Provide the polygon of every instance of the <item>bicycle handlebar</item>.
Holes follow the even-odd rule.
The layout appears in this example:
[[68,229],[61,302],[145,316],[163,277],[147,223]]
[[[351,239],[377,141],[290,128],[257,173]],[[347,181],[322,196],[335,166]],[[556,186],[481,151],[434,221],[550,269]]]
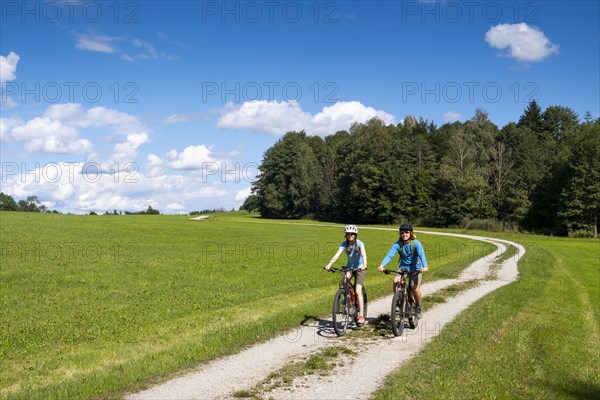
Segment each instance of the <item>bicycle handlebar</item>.
[[[358,269],[353,269],[355,270],[346,267],[345,265],[344,267],[340,268],[342,269],[332,267],[332,268],[329,269],[329,272],[335,273],[336,272],[341,272],[354,271],[358,271]],[[322,268],[326,270],[328,269],[324,268]],[[365,269],[366,271],[366,268]]]
[[384,269],[383,273],[388,274],[397,274],[408,273],[409,271],[408,269],[392,270],[388,269]]

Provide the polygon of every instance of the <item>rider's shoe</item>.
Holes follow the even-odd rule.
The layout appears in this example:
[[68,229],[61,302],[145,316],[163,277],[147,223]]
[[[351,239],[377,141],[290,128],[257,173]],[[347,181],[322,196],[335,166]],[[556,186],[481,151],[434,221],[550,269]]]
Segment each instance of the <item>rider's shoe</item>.
[[422,317],[422,310],[420,305],[416,305],[418,306],[415,306],[415,309],[417,318],[421,319]]
[[364,326],[366,322],[364,317],[363,316],[359,316],[357,319],[357,325],[360,327]]

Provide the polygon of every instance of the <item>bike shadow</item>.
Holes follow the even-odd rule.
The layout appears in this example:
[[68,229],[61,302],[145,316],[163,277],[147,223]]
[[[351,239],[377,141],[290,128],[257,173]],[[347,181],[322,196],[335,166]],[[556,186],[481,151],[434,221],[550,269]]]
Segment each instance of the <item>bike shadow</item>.
[[[333,325],[333,321],[329,319],[321,318],[314,316],[305,316],[305,319],[301,323],[301,325],[309,327],[313,326],[316,327],[316,335],[323,338],[338,338]],[[379,318],[371,318],[367,317],[366,320],[367,324],[363,327],[359,327],[352,321],[348,327],[348,331],[357,331],[366,329],[370,326],[375,326],[375,330],[387,330],[391,332],[389,325],[385,326],[381,326],[380,323]]]
[[[391,323],[389,314],[383,314],[376,317],[367,317],[366,320],[367,324],[362,327],[358,327],[355,323],[351,323],[347,330],[351,331],[358,331],[360,330],[369,331],[376,337],[393,339],[394,337],[391,327]],[[320,337],[329,339],[338,337],[334,329],[332,320],[324,318],[320,318],[316,316],[306,315],[304,319],[301,321],[301,325],[307,327],[316,327],[316,334]],[[408,327],[407,323],[404,328]]]
[[[321,318],[316,316],[306,315],[304,319],[301,321],[301,325],[308,327],[315,327],[317,336],[325,338],[336,338],[338,337],[334,330],[333,321],[329,319]],[[351,324],[347,329],[356,329],[356,324]]]

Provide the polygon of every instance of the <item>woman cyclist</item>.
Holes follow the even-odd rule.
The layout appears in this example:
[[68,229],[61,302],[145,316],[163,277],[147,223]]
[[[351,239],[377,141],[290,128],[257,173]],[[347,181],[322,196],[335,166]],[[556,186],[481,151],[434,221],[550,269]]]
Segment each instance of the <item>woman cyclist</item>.
[[[413,284],[412,291],[414,296],[417,315],[418,318],[422,318],[421,301],[421,292],[420,288],[421,284],[422,272],[428,271],[428,266],[424,250],[422,244],[415,238],[412,225],[408,224],[402,224],[399,229],[400,239],[394,243],[387,254],[382,261],[378,269],[380,272],[384,272],[384,268],[393,258],[397,253],[400,254],[398,269],[408,269],[410,278]],[[400,275],[394,276],[393,289],[394,293],[401,279]]]
[[362,327],[365,323],[364,312],[364,302],[362,290],[366,274],[367,264],[367,259],[366,250],[363,242],[357,239],[358,229],[355,225],[347,225],[345,228],[345,240],[339,247],[337,251],[330,261],[324,268],[330,270],[332,265],[337,261],[342,252],[346,253],[348,258],[346,266],[349,270],[346,273],[349,280],[354,273],[355,277],[356,291],[359,308],[359,315],[357,319],[357,325]]

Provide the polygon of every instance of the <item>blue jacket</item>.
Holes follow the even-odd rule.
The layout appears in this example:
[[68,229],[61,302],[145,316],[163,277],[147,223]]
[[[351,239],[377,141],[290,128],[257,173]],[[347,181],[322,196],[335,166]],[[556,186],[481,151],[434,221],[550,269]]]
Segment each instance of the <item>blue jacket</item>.
[[424,250],[422,245],[419,241],[414,239],[411,247],[410,243],[403,244],[399,241],[395,242],[390,249],[390,250],[381,263],[381,265],[385,266],[393,259],[396,254],[400,254],[400,258],[398,268],[407,269],[413,271],[417,271],[423,268],[427,268],[427,262]]

